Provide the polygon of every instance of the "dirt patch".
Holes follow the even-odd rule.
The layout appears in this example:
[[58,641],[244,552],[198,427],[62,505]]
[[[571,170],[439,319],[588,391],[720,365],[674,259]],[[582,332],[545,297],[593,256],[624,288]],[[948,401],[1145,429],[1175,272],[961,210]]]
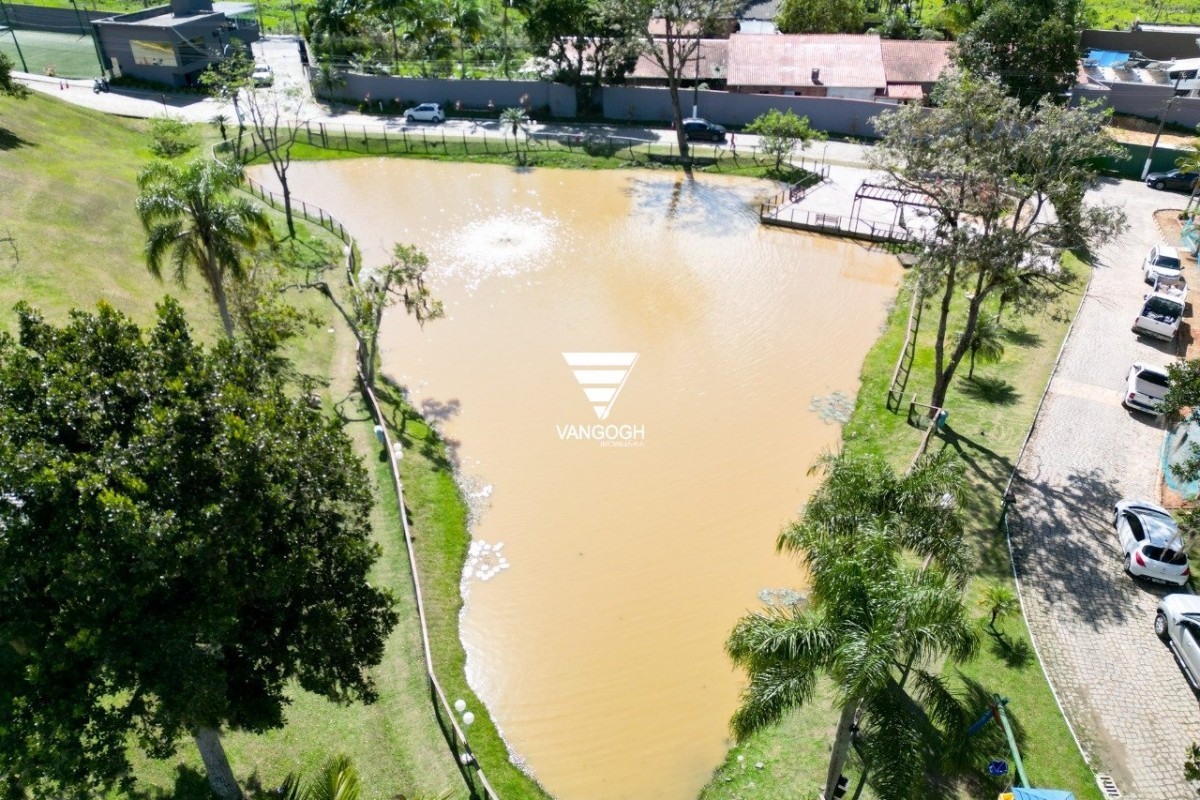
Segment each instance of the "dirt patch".
[[[1134,144],[1152,145],[1159,125],[1156,121],[1121,115],[1114,115],[1112,122],[1105,130],[1117,141]],[[1180,149],[1190,149],[1197,138],[1192,134],[1172,132],[1164,130],[1159,140],[1159,145]]]
[[[1162,235],[1165,242],[1174,246],[1178,246],[1182,235],[1183,221],[1178,217],[1183,209],[1162,209],[1154,212],[1154,220]],[[1200,274],[1190,273],[1185,276],[1190,286],[1200,287]],[[1196,263],[1196,257],[1186,251],[1180,250],[1180,256],[1193,267]]]

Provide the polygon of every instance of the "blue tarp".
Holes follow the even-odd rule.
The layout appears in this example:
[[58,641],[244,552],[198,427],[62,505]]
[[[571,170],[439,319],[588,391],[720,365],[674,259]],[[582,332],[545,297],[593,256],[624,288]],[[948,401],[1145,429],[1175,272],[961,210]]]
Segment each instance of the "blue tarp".
[[1099,50],[1089,50],[1085,56],[1085,60],[1089,61],[1093,61],[1098,65],[1104,67],[1109,67],[1116,63],[1123,62],[1129,60],[1131,54],[1127,52]]
[[1063,790],[1043,789],[1013,788],[1012,793],[1015,800],[1075,800],[1075,796],[1071,792]]

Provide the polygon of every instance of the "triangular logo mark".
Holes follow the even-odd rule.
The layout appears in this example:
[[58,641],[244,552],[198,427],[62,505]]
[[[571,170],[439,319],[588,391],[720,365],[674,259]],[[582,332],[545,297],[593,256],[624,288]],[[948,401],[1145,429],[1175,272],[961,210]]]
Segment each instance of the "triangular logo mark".
[[591,352],[562,353],[565,361],[572,369],[576,379],[583,388],[588,399],[600,420],[607,418],[638,357],[637,353]]

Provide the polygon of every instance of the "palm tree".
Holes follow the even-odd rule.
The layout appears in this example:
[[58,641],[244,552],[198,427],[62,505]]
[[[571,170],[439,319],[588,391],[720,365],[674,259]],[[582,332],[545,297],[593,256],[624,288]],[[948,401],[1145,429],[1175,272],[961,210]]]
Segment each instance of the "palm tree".
[[[281,800],[359,800],[363,793],[362,784],[353,762],[344,753],[329,759],[324,765],[320,773],[312,778],[306,786],[302,786],[298,776],[294,774],[289,775],[277,792],[271,794]],[[446,800],[453,795],[452,790],[445,790],[436,796],[435,800]]]
[[524,129],[527,133],[529,120],[528,116],[524,109],[520,107],[511,107],[503,110],[499,115],[499,119],[502,126],[510,125],[514,139],[514,144],[518,161],[523,163],[520,145],[519,132]]
[[482,34],[484,25],[484,14],[478,0],[450,0],[450,10],[459,39],[460,59],[460,77],[465,79],[465,45],[468,40],[473,43],[478,42]]
[[995,626],[998,619],[1009,616],[1017,611],[1019,604],[1017,596],[1006,584],[994,583],[987,586],[979,599],[978,604],[990,613],[989,627],[995,635],[1000,635]]
[[398,17],[406,0],[370,0],[372,9],[381,15],[383,19],[387,21],[391,32],[392,48],[392,69],[388,72],[395,73],[395,63],[399,60],[398,38],[397,27]]
[[[1192,149],[1176,161],[1176,166],[1180,169],[1186,172],[1200,172],[1200,137],[1196,137],[1191,144]],[[1200,194],[1200,180],[1193,185],[1189,201],[1185,209],[1185,213],[1190,212],[1197,199]]]
[[779,551],[805,556],[807,542],[813,531],[824,530],[839,536],[852,537],[860,530],[872,526],[888,531],[901,547],[933,564],[962,584],[967,577],[961,508],[967,489],[961,463],[948,450],[940,453],[922,455],[905,474],[899,474],[881,457],[872,455],[826,454],[820,457],[810,472],[824,472],[824,480],[806,503],[802,517],[779,534],[776,545]]
[[233,337],[233,320],[229,310],[225,287],[225,279],[241,280],[246,276],[245,262],[247,254],[261,239],[270,235],[270,227],[262,210],[257,204],[231,194],[241,181],[241,167],[206,159],[199,159],[181,168],[167,162],[155,161],[146,166],[137,177],[140,193],[134,206],[147,232],[146,257],[150,273],[161,279],[164,259],[169,257],[176,280],[183,285],[191,268],[200,271],[217,305],[226,334]]
[[984,364],[995,363],[1001,360],[1005,351],[1004,342],[1004,329],[996,318],[981,315],[978,319],[969,345],[970,361],[968,379],[973,378],[973,372],[976,360]]
[[[831,680],[840,714],[825,785],[825,797],[832,797],[847,760],[854,726],[894,731],[913,726],[913,720],[897,716],[904,705],[894,699],[901,690],[894,674],[900,660],[911,655],[927,662],[943,656],[958,660],[972,655],[977,643],[957,586],[939,571],[909,567],[894,533],[878,526],[863,527],[850,537],[813,524],[799,530],[810,575],[810,591],[806,606],[752,613],[740,620],[725,645],[733,662],[747,671],[749,680],[731,724],[739,740],[779,720],[784,713],[813,700],[821,676]],[[896,754],[888,780],[915,784],[922,768],[923,753],[913,746]]]
[[334,92],[346,84],[345,72],[331,61],[327,59],[322,59],[311,72],[311,78],[314,88],[315,94],[319,97],[323,94],[328,98],[332,100]]

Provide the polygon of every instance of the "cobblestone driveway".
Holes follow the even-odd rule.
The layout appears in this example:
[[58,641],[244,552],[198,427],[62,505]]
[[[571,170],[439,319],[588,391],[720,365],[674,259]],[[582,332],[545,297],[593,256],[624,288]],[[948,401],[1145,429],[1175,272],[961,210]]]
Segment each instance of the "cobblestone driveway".
[[1131,226],[1123,237],[1099,251],[1090,290],[1082,306],[1019,471],[1012,517],[1014,551],[1028,617],[1051,680],[1096,772],[1112,775],[1123,797],[1139,800],[1183,800],[1197,795],[1181,776],[1187,745],[1200,738],[1200,706],[1168,650],[1155,638],[1152,628],[1156,602],[1167,591],[1134,581],[1123,572],[1119,545],[1111,524],[1112,504],[1123,497],[1156,499],[1159,452],[1164,433],[1150,418],[1127,411],[1120,403],[1127,369],[1136,360],[1166,365],[1173,357],[1173,347],[1138,339],[1129,329],[1146,288],[1140,281],[1140,264],[1149,248],[1162,239],[1151,217],[1155,209],[1182,205],[1181,199],[1132,182],[1108,182],[1094,195],[1125,209]]

